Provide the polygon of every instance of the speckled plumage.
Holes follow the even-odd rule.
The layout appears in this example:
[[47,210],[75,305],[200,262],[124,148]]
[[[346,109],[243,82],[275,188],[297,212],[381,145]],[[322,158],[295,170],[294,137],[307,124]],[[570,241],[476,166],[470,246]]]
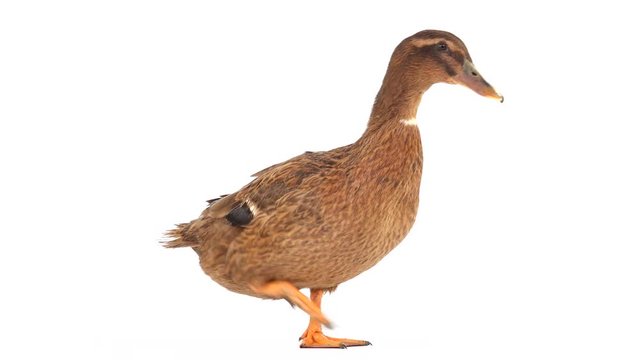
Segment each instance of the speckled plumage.
[[401,242],[408,233],[416,218],[422,169],[422,149],[418,126],[410,120],[414,119],[423,93],[435,82],[461,83],[484,95],[498,98],[497,93],[476,73],[464,44],[452,34],[431,30],[417,33],[401,42],[392,55],[387,72],[375,102],[367,128],[361,138],[352,144],[328,151],[308,152],[267,168],[254,175],[255,179],[235,193],[211,201],[198,219],[179,225],[167,234],[174,239],[166,243],[167,247],[191,246],[198,253],[203,270],[215,281],[232,291],[259,297],[270,297],[267,292],[256,291],[260,285],[275,281],[287,281],[297,288],[329,290],[372,267]]

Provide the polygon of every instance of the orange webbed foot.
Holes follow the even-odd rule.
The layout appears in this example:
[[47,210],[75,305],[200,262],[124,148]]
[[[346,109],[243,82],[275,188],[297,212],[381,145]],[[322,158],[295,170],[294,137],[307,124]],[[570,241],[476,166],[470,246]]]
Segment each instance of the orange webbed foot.
[[291,282],[275,280],[259,285],[250,285],[250,288],[256,293],[267,298],[280,299],[285,299],[294,305],[299,307],[310,315],[310,320],[308,328],[300,338],[300,348],[344,348],[354,346],[364,346],[371,345],[370,341],[328,337],[322,333],[322,325],[332,327],[331,323],[321,311],[321,300],[324,290],[320,289],[312,289],[310,299],[303,295]]
[[355,346],[367,346],[372,344],[368,341],[364,340],[358,340],[342,338],[335,338],[324,335],[321,330],[315,329],[311,331],[308,330],[300,338],[301,342],[299,347],[304,348],[345,348]]
[[[322,325],[318,320],[311,316],[308,327],[299,339],[301,341],[300,346],[302,348],[345,348],[353,346],[364,346],[371,345],[370,341],[362,340],[358,340],[343,338],[335,338],[324,335],[322,331]],[[321,299],[324,291],[320,289],[312,289],[310,298],[313,304],[315,304],[320,310],[321,304]]]

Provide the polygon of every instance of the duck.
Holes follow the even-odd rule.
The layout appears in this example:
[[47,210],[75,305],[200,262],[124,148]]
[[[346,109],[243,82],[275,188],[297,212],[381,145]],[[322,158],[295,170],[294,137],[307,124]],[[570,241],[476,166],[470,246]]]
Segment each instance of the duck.
[[[301,348],[341,348],[370,345],[370,341],[326,336],[323,327],[331,328],[333,324],[321,309],[322,296],[374,266],[406,237],[416,220],[423,164],[422,144],[416,115],[424,93],[435,83],[461,84],[482,96],[503,102],[504,98],[483,78],[475,67],[464,43],[452,33],[439,30],[424,30],[402,40],[393,51],[364,132],[354,143],[326,151],[307,152],[254,173],[252,181],[237,191],[208,201],[208,205],[195,220],[177,225],[166,233],[165,248],[190,247],[197,253],[202,270],[214,281],[230,291],[264,299],[283,299],[307,313],[310,318],[308,326],[299,339]],[[308,297],[300,289],[309,289]]]

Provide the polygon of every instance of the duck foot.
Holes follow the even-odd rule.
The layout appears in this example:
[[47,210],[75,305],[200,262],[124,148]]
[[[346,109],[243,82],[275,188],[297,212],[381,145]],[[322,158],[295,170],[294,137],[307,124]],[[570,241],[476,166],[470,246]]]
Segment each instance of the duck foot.
[[[335,338],[324,335],[322,331],[322,324],[316,318],[311,317],[308,327],[299,339],[301,340],[300,347],[303,348],[345,348],[353,346],[364,346],[371,345],[370,341],[362,340],[358,340],[342,338]],[[319,310],[321,306],[321,300],[324,290],[320,289],[311,289],[310,299],[314,305],[316,305]]]
[[337,338],[329,337],[323,334],[321,330],[317,330],[313,332],[306,331],[300,339],[301,341],[300,348],[345,348],[355,346],[367,346],[372,344],[368,341],[364,340],[358,340],[342,338]]

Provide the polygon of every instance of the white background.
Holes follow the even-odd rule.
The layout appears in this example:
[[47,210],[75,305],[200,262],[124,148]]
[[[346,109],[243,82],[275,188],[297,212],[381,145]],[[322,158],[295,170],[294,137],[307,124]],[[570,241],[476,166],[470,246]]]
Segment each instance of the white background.
[[[394,2],[351,5],[334,0],[311,5],[294,2],[124,1],[4,1],[0,6],[0,244],[0,359],[156,359],[295,358],[564,359],[640,359],[640,135],[637,12],[620,1],[569,3],[557,2]],[[162,249],[157,242],[167,228],[198,216],[207,199],[238,189],[254,172],[307,150],[325,150],[352,142],[362,133],[391,52],[400,40],[424,28],[446,29],[463,38],[479,70],[505,97],[504,105],[480,97],[465,88],[437,84],[425,95],[418,119],[424,141],[425,163],[420,212],[416,225],[404,242],[377,266],[326,296],[324,312],[338,324],[332,335],[369,339],[375,346],[330,352],[297,349],[297,340],[309,318],[283,301],[264,301],[228,292],[202,274],[193,251]]]

